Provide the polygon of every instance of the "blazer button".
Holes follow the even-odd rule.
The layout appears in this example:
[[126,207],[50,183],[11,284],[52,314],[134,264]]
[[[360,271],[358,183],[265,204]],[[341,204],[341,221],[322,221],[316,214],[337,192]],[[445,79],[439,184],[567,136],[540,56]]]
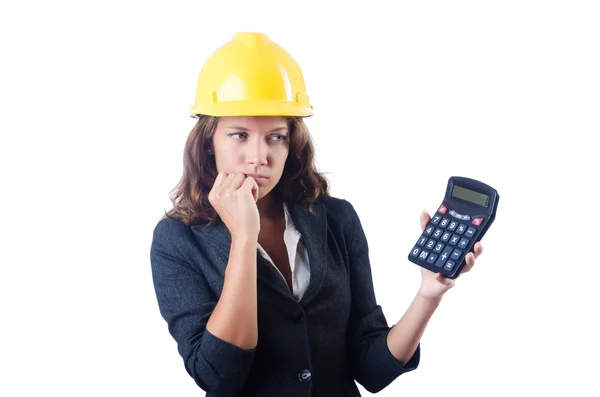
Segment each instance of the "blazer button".
[[307,369],[303,369],[298,375],[299,380],[302,382],[308,382],[311,380],[312,376],[311,372]]

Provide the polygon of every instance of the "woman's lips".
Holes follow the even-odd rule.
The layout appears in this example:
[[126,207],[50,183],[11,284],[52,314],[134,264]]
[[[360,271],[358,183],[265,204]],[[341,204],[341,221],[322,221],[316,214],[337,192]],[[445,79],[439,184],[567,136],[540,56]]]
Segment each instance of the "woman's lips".
[[247,176],[249,176],[253,178],[257,183],[258,184],[266,184],[269,178],[265,176],[254,174],[247,174]]

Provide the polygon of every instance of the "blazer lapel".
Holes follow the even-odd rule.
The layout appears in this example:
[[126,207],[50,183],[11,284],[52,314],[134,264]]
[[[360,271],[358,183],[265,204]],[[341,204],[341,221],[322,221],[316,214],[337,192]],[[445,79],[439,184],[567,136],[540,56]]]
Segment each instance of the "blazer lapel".
[[292,219],[296,228],[302,236],[303,242],[308,254],[309,259],[310,275],[309,285],[300,302],[302,305],[306,305],[313,299],[320,289],[325,278],[327,270],[327,223],[326,212],[324,206],[320,201],[315,201],[313,205],[314,214],[310,212],[301,205],[296,203],[288,204],[288,208]]
[[[219,276],[221,284],[216,286],[219,293],[222,291],[226,268],[229,260],[230,248],[232,242],[232,238],[229,230],[222,220],[219,218],[214,225],[195,225],[191,227],[200,242],[204,252],[209,260],[208,265],[212,265],[214,270]],[[271,288],[293,300],[294,299],[285,281],[274,267],[262,256],[257,248],[256,252],[257,258],[257,278]]]
[[[292,203],[287,204],[289,212],[295,227],[300,233],[309,259],[310,277],[308,287],[300,301],[301,305],[306,305],[317,293],[321,287],[326,275],[327,267],[327,220],[324,206],[319,200],[313,203],[314,213],[311,213],[300,204]],[[202,225],[192,226],[194,233],[203,241],[208,241],[210,246],[206,247],[206,253],[210,258],[213,265],[223,280],[228,261],[231,242],[231,234],[220,218],[214,225],[208,226]],[[257,248],[257,278],[288,298],[294,299],[285,281],[274,267],[265,258],[264,259]],[[218,290],[223,290],[221,285]]]

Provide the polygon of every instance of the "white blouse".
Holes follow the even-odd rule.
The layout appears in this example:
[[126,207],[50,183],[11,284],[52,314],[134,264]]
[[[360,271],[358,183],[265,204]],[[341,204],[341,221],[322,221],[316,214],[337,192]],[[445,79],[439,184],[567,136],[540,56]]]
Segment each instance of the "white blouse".
[[[284,233],[284,240],[287,250],[289,263],[291,268],[293,293],[294,298],[299,301],[305,292],[309,282],[310,272],[308,254],[304,246],[300,232],[295,227],[290,215],[286,204],[283,203],[286,226]],[[269,261],[281,275],[285,282],[285,278],[263,247],[258,242],[258,248],[263,257]]]

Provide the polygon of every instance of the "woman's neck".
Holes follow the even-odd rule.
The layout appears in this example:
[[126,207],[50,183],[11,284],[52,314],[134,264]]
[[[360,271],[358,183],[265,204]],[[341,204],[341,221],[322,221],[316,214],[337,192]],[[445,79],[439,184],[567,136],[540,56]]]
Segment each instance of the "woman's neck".
[[284,218],[284,214],[283,203],[271,194],[261,199],[257,202],[261,223],[271,223],[279,221]]

